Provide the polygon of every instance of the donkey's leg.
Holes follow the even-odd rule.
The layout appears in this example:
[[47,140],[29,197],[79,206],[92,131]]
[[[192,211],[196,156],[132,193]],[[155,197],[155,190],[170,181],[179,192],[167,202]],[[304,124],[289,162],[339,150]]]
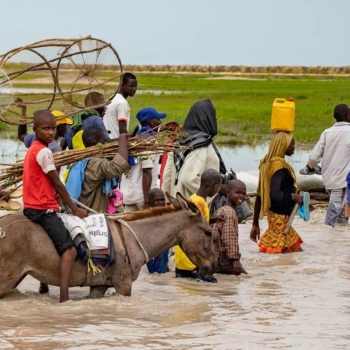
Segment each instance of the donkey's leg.
[[2,298],[8,294],[13,288],[19,284],[24,277],[22,271],[16,272],[18,273],[14,272],[11,273],[6,270],[2,271],[0,271],[0,298]]
[[132,288],[132,280],[126,280],[124,279],[123,281],[118,283],[114,285],[114,289],[115,288],[117,293],[124,296],[131,296]]
[[98,298],[103,297],[106,291],[109,287],[110,286],[90,286],[90,289],[89,298]]
[[13,287],[13,289],[17,287],[23,280],[27,275],[28,274],[24,274],[16,283]]

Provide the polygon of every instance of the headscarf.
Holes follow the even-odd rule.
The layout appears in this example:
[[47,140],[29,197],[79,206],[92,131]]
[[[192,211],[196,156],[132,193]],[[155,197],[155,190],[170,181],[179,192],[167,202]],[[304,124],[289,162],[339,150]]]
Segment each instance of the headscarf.
[[197,137],[196,135],[199,133],[204,133],[213,138],[217,133],[217,128],[216,111],[210,99],[206,99],[201,101],[196,102],[190,109],[186,118],[183,125],[183,131],[190,136]]
[[285,159],[285,154],[294,136],[290,133],[281,131],[275,134],[272,139],[269,148],[268,152],[260,162],[259,169],[259,175],[258,194],[261,198],[261,203],[260,218],[267,214],[271,206],[270,195],[271,178],[275,172],[283,168],[287,169],[290,173],[294,180],[294,187],[297,191],[297,186],[295,173],[292,167]]
[[[187,135],[179,140],[180,145],[192,147],[192,150],[195,149],[208,146],[212,143],[220,161],[220,170],[222,167],[224,173],[226,173],[226,169],[218,151],[212,140],[212,139],[217,133],[217,126],[216,111],[210,99],[206,99],[196,102],[190,109],[183,125],[183,133]],[[174,153],[174,162],[176,170],[175,184],[177,183],[178,175],[186,157],[191,151],[191,150],[181,150]]]

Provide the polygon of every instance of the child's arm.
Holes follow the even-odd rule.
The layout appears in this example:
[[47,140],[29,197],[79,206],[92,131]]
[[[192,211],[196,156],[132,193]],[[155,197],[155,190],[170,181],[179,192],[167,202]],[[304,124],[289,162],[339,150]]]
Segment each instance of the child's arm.
[[149,201],[148,194],[151,188],[152,180],[152,168],[146,168],[142,169],[142,187],[144,202],[143,209],[145,209],[149,208]]
[[73,215],[80,217],[78,218],[83,218],[87,216],[87,210],[77,207],[73,202],[69,194],[64,185],[61,181],[56,170],[52,170],[47,173],[47,175],[50,179],[56,191],[64,202],[66,203],[71,210]]
[[[23,142],[24,142],[24,138],[27,134],[27,124],[25,123],[18,125],[17,134],[19,140]],[[22,99],[18,98],[17,98],[15,102],[17,107],[21,108],[22,112],[22,117],[26,117],[27,106],[24,104]]]

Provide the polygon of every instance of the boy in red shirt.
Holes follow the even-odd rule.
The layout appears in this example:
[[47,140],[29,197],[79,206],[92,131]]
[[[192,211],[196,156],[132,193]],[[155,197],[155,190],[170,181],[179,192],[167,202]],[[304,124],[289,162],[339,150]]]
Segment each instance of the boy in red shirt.
[[60,263],[60,303],[69,300],[69,283],[71,272],[76,256],[76,250],[70,234],[57,214],[59,207],[56,197],[57,193],[63,201],[68,205],[74,215],[83,218],[87,215],[87,211],[76,206],[71,199],[64,185],[61,181],[55,167],[52,151],[47,147],[49,143],[53,141],[56,134],[56,119],[49,110],[40,110],[34,113],[34,123],[33,130],[36,135],[36,139],[28,150],[25,157],[23,172],[23,189],[24,215],[34,222],[40,224],[48,234],[61,258]]

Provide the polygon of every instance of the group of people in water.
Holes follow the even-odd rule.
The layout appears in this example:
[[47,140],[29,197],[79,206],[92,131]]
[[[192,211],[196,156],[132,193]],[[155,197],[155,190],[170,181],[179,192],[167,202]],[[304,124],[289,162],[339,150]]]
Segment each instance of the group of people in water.
[[[137,88],[137,79],[132,73],[124,73],[119,90],[106,109],[84,111],[70,119],[56,111],[40,110],[34,113],[33,128],[35,135],[29,138],[23,125],[18,127],[18,136],[29,148],[24,161],[23,191],[24,213],[28,218],[42,226],[51,238],[61,259],[60,272],[60,303],[69,299],[68,289],[71,270],[76,257],[76,249],[68,231],[57,214],[59,207],[57,196],[69,207],[73,215],[83,218],[88,214],[87,210],[78,207],[58,174],[52,154],[57,147],[59,125],[65,125],[65,132],[59,134],[62,138],[59,145],[61,149],[70,148],[88,147],[114,139],[119,139],[119,151],[112,160],[93,156],[79,166],[83,180],[78,186],[69,173],[65,181],[80,189],[77,200],[87,207],[98,212],[108,212],[108,200],[117,186],[122,193],[126,211],[142,210],[150,207],[166,205],[165,191],[174,197],[178,192],[197,206],[204,218],[211,224],[213,241],[218,260],[217,273],[240,275],[246,272],[241,263],[241,255],[239,251],[238,228],[239,220],[237,209],[244,203],[246,196],[246,186],[242,181],[235,179],[224,181],[228,172],[214,141],[217,130],[216,111],[210,99],[199,101],[193,104],[182,126],[175,126],[182,131],[177,140],[180,145],[189,147],[163,156],[161,161],[154,155],[132,160],[128,153],[128,138],[130,118],[130,109],[127,99],[135,95]],[[257,243],[262,253],[283,253],[301,251],[302,239],[292,227],[286,226],[295,205],[299,205],[306,221],[308,215],[309,197],[298,192],[295,172],[285,158],[294,154],[295,140],[291,132],[279,131],[273,135],[267,155],[260,161],[258,189],[254,208],[253,223],[250,235],[251,240]],[[133,134],[147,137],[157,132],[166,114],[147,106],[135,115],[141,125]],[[214,276],[202,276],[197,268],[187,257],[180,247],[174,248],[175,276],[193,278],[206,282],[218,282]],[[344,206],[344,186],[341,191],[334,191],[327,220],[332,220],[341,214],[341,202]],[[167,272],[169,252],[167,251],[147,262],[149,272]],[[350,117],[349,108],[341,107],[335,109],[334,116],[348,134]],[[306,167],[310,173],[322,156],[327,159],[325,141],[320,140],[316,147],[315,156]],[[104,105],[102,95],[92,92],[85,99],[86,106]],[[226,199],[210,214],[210,205],[218,194]],[[259,219],[267,215],[268,225],[266,232],[260,237]],[[160,174],[158,164],[162,164]],[[333,189],[326,184],[333,194]]]

